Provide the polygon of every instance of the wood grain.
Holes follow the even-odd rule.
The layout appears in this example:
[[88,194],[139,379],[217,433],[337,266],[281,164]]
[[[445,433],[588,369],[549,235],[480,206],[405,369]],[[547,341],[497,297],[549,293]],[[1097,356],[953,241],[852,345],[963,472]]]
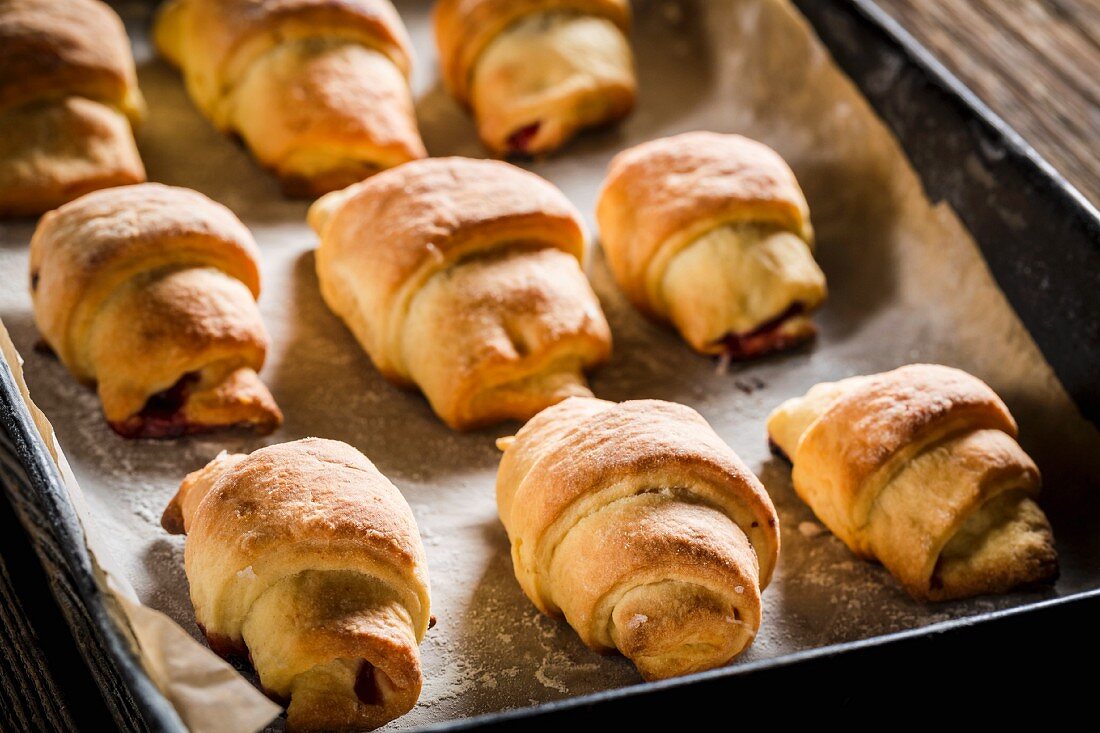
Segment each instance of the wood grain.
[[1087,197],[1100,206],[1100,0],[875,0],[896,19]]
[[62,730],[73,729],[74,725],[40,649],[40,640],[23,604],[14,589],[14,584],[4,559],[0,556],[0,633],[6,641],[0,647],[0,730]]

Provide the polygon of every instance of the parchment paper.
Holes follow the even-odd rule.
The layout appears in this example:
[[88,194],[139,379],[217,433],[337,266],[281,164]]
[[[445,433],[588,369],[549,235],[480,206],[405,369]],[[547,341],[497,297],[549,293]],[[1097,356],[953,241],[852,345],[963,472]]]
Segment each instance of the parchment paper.
[[[714,361],[695,355],[668,329],[648,323],[625,303],[597,250],[590,271],[616,336],[614,361],[592,379],[596,394],[609,399],[658,398],[683,402],[697,408],[763,480],[780,511],[783,548],[777,576],[766,592],[762,632],[740,663],[928,624],[1100,586],[1099,485],[1100,435],[1080,417],[993,282],[973,242],[948,207],[929,203],[895,142],[785,0],[665,0],[637,3],[634,36],[641,90],[639,109],[623,126],[586,136],[558,155],[528,167],[559,185],[593,224],[594,200],[608,160],[620,149],[652,138],[698,128],[743,133],[776,147],[794,167],[809,198],[831,296],[817,319],[821,335],[813,346],[717,374]],[[182,541],[161,531],[158,517],[182,477],[225,449],[236,452],[311,435],[344,440],[364,451],[405,493],[418,519],[431,569],[433,610],[440,620],[422,646],[426,683],[417,709],[390,726],[395,729],[537,703],[641,682],[629,662],[587,651],[566,624],[540,616],[522,594],[511,573],[506,537],[494,508],[495,437],[515,431],[516,424],[466,435],[452,433],[434,418],[423,398],[387,385],[338,319],[321,303],[314,271],[315,238],[303,222],[307,204],[283,200],[273,179],[196,114],[174,71],[152,58],[145,41],[149,9],[133,2],[120,8],[129,19],[151,115],[139,141],[151,179],[194,188],[229,206],[252,228],[263,253],[264,292],[260,303],[274,343],[263,375],[287,416],[285,427],[269,438],[222,434],[172,442],[127,442],[110,433],[94,394],[76,384],[57,361],[30,349],[37,339],[25,286],[30,223],[0,226],[0,313],[24,355],[32,394],[55,424],[95,520],[139,597],[197,636],[182,567]],[[788,465],[768,455],[763,421],[771,408],[816,383],[920,361],[954,364],[984,378],[1005,398],[1021,425],[1022,443],[1045,473],[1043,504],[1052,520],[1062,560],[1062,576],[1053,590],[929,606],[912,602],[880,567],[859,561],[819,525],[791,489]],[[471,123],[441,89],[425,2],[398,2],[419,53],[415,83],[421,127],[431,154],[483,156]],[[975,157],[970,173],[983,174]]]

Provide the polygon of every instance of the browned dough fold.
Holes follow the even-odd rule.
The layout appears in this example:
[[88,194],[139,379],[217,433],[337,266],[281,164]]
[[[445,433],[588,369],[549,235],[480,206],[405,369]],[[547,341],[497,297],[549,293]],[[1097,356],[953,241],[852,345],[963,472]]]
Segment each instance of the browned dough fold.
[[646,679],[659,679],[722,666],[752,643],[761,621],[761,592],[770,579],[779,554],[778,520],[770,498],[756,477],[693,409],[678,404],[649,400],[617,404],[590,398],[571,398],[538,414],[514,437],[500,441],[505,450],[496,481],[499,514],[510,538],[515,575],[525,593],[544,614],[563,615],[585,643],[596,650],[617,650],[632,660]]

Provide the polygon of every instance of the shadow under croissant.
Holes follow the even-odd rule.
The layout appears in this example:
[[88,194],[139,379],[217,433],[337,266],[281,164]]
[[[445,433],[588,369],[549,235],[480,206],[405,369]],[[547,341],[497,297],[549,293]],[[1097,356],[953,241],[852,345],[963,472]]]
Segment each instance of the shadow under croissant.
[[425,696],[438,695],[437,689],[461,690],[460,694],[433,701],[433,710],[442,705],[451,717],[514,705],[518,701],[545,702],[561,699],[592,690],[620,687],[641,682],[633,665],[621,655],[599,653],[586,647],[564,619],[554,619],[541,614],[524,594],[514,576],[507,535],[496,517],[475,528],[494,550],[461,608],[440,608],[441,641],[428,638],[422,648],[427,676]]
[[[4,220],[0,220],[0,251],[17,251],[26,252],[37,223],[38,217],[21,217]],[[23,285],[20,283],[11,284],[6,283],[7,287]]]
[[[1099,433],[1096,427],[1084,420],[1071,406],[1025,393],[1032,385],[993,385],[1008,406],[1020,428],[1019,443],[1037,464],[1042,476],[1042,489],[1037,500],[1053,527],[1061,571],[1056,587],[1060,593],[1078,592],[1091,587],[1090,576],[1100,564],[1100,536],[1094,524],[1086,519],[1100,515],[1100,467],[1088,459],[1094,452]],[[1065,419],[1067,414],[1073,414],[1073,419]],[[1044,431],[1034,426],[1048,426]]]
[[706,20],[706,0],[674,0],[670,2],[635,3],[631,36],[639,94],[637,109],[623,124],[633,138],[648,139],[667,134],[670,129],[680,130],[676,120],[690,117],[693,111],[713,98],[716,81],[714,50],[710,44],[711,34],[704,27]]
[[148,606],[167,615],[193,637],[200,640],[204,638],[196,623],[194,611],[189,599],[187,579],[184,568],[183,545],[182,537],[177,540],[168,536],[160,527],[149,530],[160,535],[149,543],[142,554],[141,560],[150,580],[149,588],[143,600]]
[[429,153],[432,157],[458,156],[480,158],[489,157],[488,152],[479,141],[475,124],[470,114],[448,94],[441,80],[437,80],[430,90],[418,96],[415,106],[422,138]]

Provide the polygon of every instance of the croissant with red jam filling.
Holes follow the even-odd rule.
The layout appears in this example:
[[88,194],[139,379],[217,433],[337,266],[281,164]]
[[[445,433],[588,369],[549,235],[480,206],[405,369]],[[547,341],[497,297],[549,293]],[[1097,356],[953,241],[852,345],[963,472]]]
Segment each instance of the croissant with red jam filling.
[[816,333],[808,314],[826,298],[826,281],[812,254],[813,236],[807,203],[791,169],[775,151],[743,136],[695,132],[645,143],[619,154],[612,162],[596,210],[603,246],[616,279],[634,305],[652,318],[671,322],[694,349],[704,354],[725,354],[734,359],[746,359],[796,346]]
[[43,216],[30,247],[30,281],[36,322],[45,342],[80,381],[97,387],[106,419],[115,431],[127,438],[165,438],[237,425],[268,433],[281,423],[282,415],[257,373],[265,359],[268,340],[256,302],[260,286],[257,248],[248,230],[228,209],[193,191],[153,183],[95,191]]
[[342,442],[310,438],[263,448],[247,456],[221,454],[202,469],[187,476],[163,516],[162,524],[170,533],[187,533],[184,561],[196,618],[217,654],[248,656],[268,694],[287,705],[287,731],[363,730],[379,727],[412,709],[423,685],[418,646],[431,624],[429,583],[425,557],[416,522],[401,493],[361,452]]
[[441,0],[435,7],[435,30],[445,84],[456,99],[472,108],[483,143],[497,154],[534,154],[556,150],[583,128],[614,122],[628,114],[635,104],[636,88],[632,54],[627,37],[631,11],[627,0]]

